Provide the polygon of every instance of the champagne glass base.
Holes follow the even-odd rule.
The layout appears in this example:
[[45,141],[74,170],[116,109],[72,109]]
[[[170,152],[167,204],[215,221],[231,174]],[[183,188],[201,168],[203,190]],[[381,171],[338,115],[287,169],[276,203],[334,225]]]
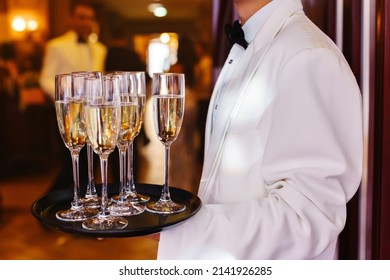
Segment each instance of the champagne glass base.
[[79,207],[81,208],[72,208],[67,210],[59,211],[56,214],[56,218],[63,221],[68,221],[73,222],[84,221],[90,218],[94,217],[98,215],[99,211],[98,209]]
[[114,203],[108,207],[108,211],[109,210],[111,215],[114,216],[132,216],[137,215],[143,213],[145,209],[145,205],[135,204],[126,201],[124,202],[119,202],[121,201]]
[[108,215],[99,215],[99,216],[88,219],[83,222],[82,225],[83,228],[89,230],[116,230],[123,229],[128,225],[128,221],[125,218],[116,216]]
[[146,205],[146,210],[153,213],[160,214],[174,214],[183,212],[186,208],[186,205],[179,203],[174,202],[171,200],[160,200],[155,202],[151,202]]
[[[145,203],[149,201],[150,199],[150,197],[146,195],[140,194],[136,192],[132,193],[126,193],[126,200],[132,203]],[[120,197],[119,195],[116,195],[111,198],[112,203],[113,202],[118,202]]]
[[97,197],[86,197],[81,199],[80,202],[84,207],[89,208],[96,208],[96,209],[101,207],[101,198],[96,196]]
[[150,199],[150,197],[146,195],[140,194],[136,192],[132,192],[134,193],[127,193],[127,200],[134,203],[145,203],[149,201]]

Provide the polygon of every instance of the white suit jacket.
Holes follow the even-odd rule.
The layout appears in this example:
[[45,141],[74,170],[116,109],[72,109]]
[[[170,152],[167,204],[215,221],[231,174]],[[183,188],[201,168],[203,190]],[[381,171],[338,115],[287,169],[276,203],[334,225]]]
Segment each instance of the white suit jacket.
[[69,31],[61,36],[53,39],[48,42],[46,46],[44,59],[40,79],[40,84],[44,91],[54,100],[55,76],[56,74],[69,73],[75,71],[103,71],[107,50],[105,46],[99,42],[93,43],[88,41],[86,52],[83,52],[77,42],[77,34],[73,31]]
[[[216,117],[212,134],[210,130],[211,113],[209,113],[206,131],[205,158],[199,193],[203,206],[195,216],[183,223],[161,233],[158,252],[158,259],[331,259],[335,258],[337,239],[346,222],[346,204],[356,192],[361,181],[363,148],[361,97],[355,78],[343,56],[331,40],[322,33],[304,14],[299,0],[279,1],[279,5],[269,17],[245,52],[224,94],[223,103],[218,106],[223,109]],[[217,81],[214,92],[218,90],[221,81]],[[209,105],[213,108],[214,93]]]

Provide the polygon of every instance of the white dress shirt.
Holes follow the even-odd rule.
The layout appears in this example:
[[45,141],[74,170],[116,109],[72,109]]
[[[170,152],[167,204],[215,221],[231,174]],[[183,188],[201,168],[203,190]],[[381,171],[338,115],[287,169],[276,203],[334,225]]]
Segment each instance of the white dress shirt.
[[[218,78],[221,82],[219,89],[214,93],[216,98],[213,98],[211,103],[210,108],[212,108],[211,113],[213,114],[212,121],[212,126],[213,128],[214,121],[223,99],[223,93],[233,74],[236,69],[242,55],[246,51],[243,47],[237,44],[234,44],[231,49]],[[242,27],[245,35],[245,40],[250,44],[253,40],[256,34],[259,29],[271,14],[275,6],[275,2],[272,1],[254,14]]]

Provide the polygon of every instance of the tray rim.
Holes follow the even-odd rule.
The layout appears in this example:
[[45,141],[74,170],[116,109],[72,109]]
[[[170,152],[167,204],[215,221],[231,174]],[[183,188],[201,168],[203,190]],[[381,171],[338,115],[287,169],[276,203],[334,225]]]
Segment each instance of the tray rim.
[[[198,196],[186,190],[176,187],[170,186],[171,197],[174,193],[173,199],[177,199],[187,204],[185,205],[190,206],[190,213],[183,217],[162,225],[149,226],[133,228],[126,228],[122,230],[107,230],[92,231],[86,230],[81,227],[81,222],[67,222],[46,218],[42,213],[50,207],[56,206],[54,204],[44,207],[46,203],[45,200],[59,196],[70,195],[69,203],[73,195],[73,188],[68,188],[46,193],[34,201],[30,208],[32,215],[43,225],[49,228],[71,234],[88,237],[103,238],[121,238],[141,236],[157,233],[182,223],[194,216],[199,211],[202,206],[202,202]],[[151,193],[161,193],[162,187],[161,185],[142,183],[136,183],[136,190],[151,195],[150,189],[155,190]],[[109,196],[117,194],[118,184],[108,184],[108,192]],[[161,215],[147,212],[148,215],[157,215],[162,218],[181,214]],[[101,188],[101,184],[95,184],[99,194],[99,189]],[[74,227],[75,224],[80,224],[79,228]],[[146,215],[146,209],[144,213],[136,216]],[[126,217],[129,221],[133,217]],[[60,203],[64,203],[68,200],[64,200]],[[155,194],[153,198],[157,198]]]

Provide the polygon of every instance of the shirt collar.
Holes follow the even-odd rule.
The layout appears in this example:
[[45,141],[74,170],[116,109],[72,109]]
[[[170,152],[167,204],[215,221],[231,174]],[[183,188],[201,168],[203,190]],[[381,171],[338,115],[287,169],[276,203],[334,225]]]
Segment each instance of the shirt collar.
[[[79,40],[79,35],[73,30],[69,30],[71,31],[68,31],[69,36],[71,37],[74,42],[79,44],[80,43]],[[88,40],[84,42],[82,42],[88,44]]]
[[273,0],[267,4],[248,19],[247,21],[242,27],[245,34],[245,38],[246,40],[249,44],[253,41],[255,36],[259,29],[265,22],[271,14],[275,8],[277,0]]

